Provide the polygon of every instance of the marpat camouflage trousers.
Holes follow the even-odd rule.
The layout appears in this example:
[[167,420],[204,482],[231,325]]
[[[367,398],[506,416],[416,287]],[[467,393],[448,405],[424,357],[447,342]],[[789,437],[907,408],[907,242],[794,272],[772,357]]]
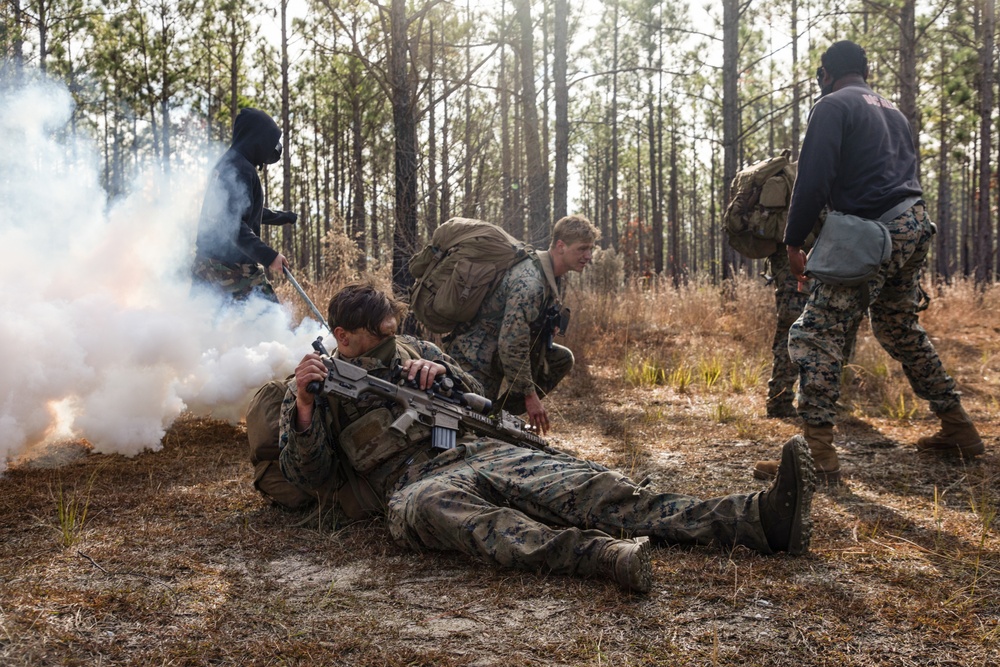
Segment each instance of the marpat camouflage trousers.
[[482,439],[446,452],[420,467],[412,466],[398,483],[388,502],[388,525],[395,542],[414,549],[455,550],[504,566],[530,570],[545,570],[560,574],[590,574],[601,547],[617,539],[647,535],[660,543],[712,545],[724,548],[739,544],[763,553],[771,553],[759,521],[758,493],[733,495],[709,500],[643,489],[619,473],[576,458],[517,447],[489,439]]
[[788,347],[788,333],[792,325],[802,313],[809,298],[809,291],[799,291],[799,283],[791,271],[786,249],[784,245],[780,245],[778,251],[768,257],[767,267],[775,288],[776,324],[772,345],[772,373],[768,383],[767,404],[768,409],[779,409],[793,404],[795,383],[799,375],[799,367],[790,359]]
[[[532,372],[532,382],[539,398],[543,398],[555,388],[574,366],[574,356],[570,349],[553,343],[551,350],[543,344],[532,350],[531,356]],[[500,393],[504,378],[502,371],[483,376],[471,371],[474,376],[483,383],[485,397],[497,396],[495,403],[512,414],[519,415],[526,412],[524,394],[507,391]]]
[[[945,372],[935,349],[918,321],[919,275],[934,233],[932,224],[922,204],[918,204],[887,224],[892,240],[892,253],[889,261],[867,285],[870,303],[869,314],[874,335],[890,356],[901,364],[915,395],[928,401],[935,414],[958,407],[961,401],[953,379]],[[803,313],[789,330],[788,353],[800,369],[798,412],[808,424],[817,426],[835,423],[835,405],[839,397],[845,337],[855,332],[863,314],[863,287],[839,287],[817,282]]]
[[[816,281],[809,281],[803,289],[799,290],[799,283],[791,271],[785,245],[781,245],[778,251],[767,258],[767,267],[775,288],[776,325],[772,343],[772,373],[768,383],[767,404],[768,411],[792,408],[795,396],[795,385],[800,373],[799,367],[791,358],[789,352],[789,332],[792,325],[801,315],[809,299],[811,290]],[[856,342],[857,327],[847,331],[842,358],[845,362],[851,360]]]
[[209,258],[196,258],[192,270],[195,280],[207,284],[228,295],[234,300],[246,300],[254,291],[260,296],[275,303],[279,302],[272,285],[267,278],[264,268],[259,264],[232,264]]

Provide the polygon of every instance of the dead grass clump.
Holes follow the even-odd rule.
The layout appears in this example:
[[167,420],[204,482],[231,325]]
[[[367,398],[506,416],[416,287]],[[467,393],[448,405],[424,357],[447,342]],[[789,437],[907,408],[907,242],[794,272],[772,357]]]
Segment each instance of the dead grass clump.
[[694,341],[707,339],[714,345],[728,338],[736,341],[745,347],[769,346],[774,324],[773,291],[758,282],[740,277],[724,288],[713,286],[706,280],[693,281],[676,289],[657,283],[650,287],[632,283],[612,294],[573,288],[566,298],[574,313],[568,340],[585,348],[592,342],[599,344],[606,355],[610,345],[618,353],[625,347],[642,349],[669,340],[687,345]]
[[[293,269],[293,274],[297,280],[325,320],[327,316],[328,305],[332,297],[348,284],[359,279],[355,264],[340,264],[341,269],[330,274],[324,281],[317,283],[309,279],[304,272],[298,272]],[[275,291],[282,305],[292,313],[291,319],[294,325],[305,319],[315,319],[315,315],[288,280],[283,278],[275,281]],[[377,287],[391,292],[391,264],[382,264],[365,273],[365,279],[372,279]]]

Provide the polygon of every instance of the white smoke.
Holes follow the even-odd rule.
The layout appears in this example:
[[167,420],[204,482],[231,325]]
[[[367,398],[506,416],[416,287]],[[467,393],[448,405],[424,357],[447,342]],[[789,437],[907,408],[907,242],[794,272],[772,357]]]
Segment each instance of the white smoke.
[[189,273],[197,216],[204,188],[208,164],[172,174],[169,187],[154,168],[140,174],[126,199],[109,206],[99,182],[99,161],[95,143],[66,138],[72,103],[68,92],[57,84],[42,83],[0,94],[0,143],[6,154],[0,165],[0,278],[0,470],[34,444],[56,437],[86,438],[98,452],[131,455],[160,448],[164,432],[182,412],[238,420],[254,390],[267,380],[290,373],[320,331],[320,324],[308,319],[292,331],[287,311],[259,298],[232,307],[207,294],[192,294]]

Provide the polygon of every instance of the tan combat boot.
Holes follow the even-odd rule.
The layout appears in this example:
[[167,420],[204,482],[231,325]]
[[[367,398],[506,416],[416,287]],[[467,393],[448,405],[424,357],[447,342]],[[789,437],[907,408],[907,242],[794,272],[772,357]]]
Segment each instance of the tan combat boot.
[[[804,437],[809,446],[815,467],[817,481],[830,485],[839,484],[841,475],[839,460],[836,450],[833,444],[833,425],[813,426],[807,423],[804,427],[803,432]],[[779,461],[759,461],[755,463],[753,475],[758,479],[773,479],[777,474]]]
[[983,442],[975,426],[963,407],[959,406],[949,411],[937,414],[941,422],[941,428],[933,435],[920,438],[916,444],[918,453],[942,456],[957,456],[969,459],[984,453],[985,449]]
[[651,545],[648,537],[643,536],[632,540],[616,540],[605,545],[599,553],[594,575],[606,577],[613,580],[626,591],[637,593],[648,593],[652,586]]

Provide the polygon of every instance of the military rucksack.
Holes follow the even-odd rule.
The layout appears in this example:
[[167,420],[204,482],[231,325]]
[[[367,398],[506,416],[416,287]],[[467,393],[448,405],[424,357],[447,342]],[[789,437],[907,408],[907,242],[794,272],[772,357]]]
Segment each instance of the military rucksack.
[[427,245],[410,260],[409,268],[416,281],[410,289],[409,306],[415,317],[433,333],[449,333],[460,323],[471,321],[475,317],[483,301],[493,290],[508,268],[520,261],[534,255],[534,248],[521,242],[493,223],[465,218],[453,218],[436,229]]
[[251,463],[254,467],[254,486],[263,496],[288,509],[300,509],[315,501],[315,497],[299,489],[285,479],[281,472],[279,462],[279,418],[287,384],[290,378],[283,381],[273,380],[260,387],[250,402],[246,416],[246,423]]
[[796,163],[790,161],[790,152],[786,149],[781,154],[754,164],[737,173],[731,185],[731,198],[723,218],[724,228],[730,246],[744,256],[753,259],[764,258],[774,253],[783,239],[792,189],[796,174]]

